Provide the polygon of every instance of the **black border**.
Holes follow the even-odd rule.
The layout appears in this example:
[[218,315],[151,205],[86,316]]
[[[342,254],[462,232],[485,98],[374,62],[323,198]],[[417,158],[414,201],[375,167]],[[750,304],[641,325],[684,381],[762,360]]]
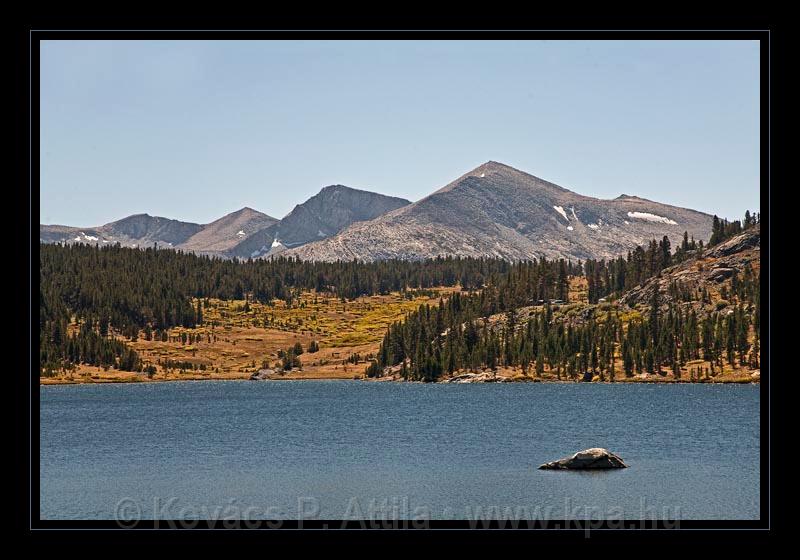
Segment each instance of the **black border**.
[[[35,262],[38,258],[37,234],[39,191],[39,40],[103,39],[148,40],[156,39],[203,40],[305,39],[476,40],[579,40],[644,40],[648,39],[669,40],[758,40],[761,46],[761,202],[762,234],[766,240],[762,271],[767,285],[762,332],[762,363],[761,392],[761,519],[753,521],[718,521],[682,520],[678,530],[668,531],[674,524],[662,521],[626,521],[624,534],[688,533],[700,530],[732,530],[744,533],[763,532],[772,528],[770,449],[771,437],[770,343],[769,234],[772,121],[771,117],[772,89],[772,33],[766,24],[740,26],[735,30],[690,29],[608,30],[460,30],[281,30],[263,31],[241,30],[93,30],[71,31],[29,26],[25,31],[29,56],[21,56],[17,69],[24,101],[28,108],[29,123],[25,123],[23,111],[14,112],[17,123],[29,136],[29,166],[23,174],[29,177],[29,230],[31,234],[29,252],[30,337],[29,388],[17,381],[18,396],[14,409],[23,420],[16,434],[20,458],[27,460],[17,487],[26,516],[20,528],[29,533],[83,533],[87,530],[108,531],[117,536],[124,530],[114,521],[51,521],[38,519],[39,481],[38,460],[39,400],[38,362],[35,325],[37,321],[34,287],[38,290]],[[545,526],[534,524],[538,534],[568,533],[574,536],[602,538],[620,532],[615,521],[607,521],[600,527],[596,522],[552,520]],[[341,520],[307,520],[302,522],[287,520],[281,523],[281,532],[294,529],[327,530],[343,527]],[[428,526],[432,529],[470,529],[467,521],[430,520]],[[193,535],[209,535],[211,523],[201,521],[195,529],[168,531],[172,534],[189,532]],[[154,522],[142,522],[126,534],[144,531],[151,536]],[[511,533],[531,533],[523,530],[502,528],[495,522],[490,528],[507,536]],[[364,522],[354,521],[343,526],[363,535]],[[382,535],[399,532],[390,525],[376,532]]]

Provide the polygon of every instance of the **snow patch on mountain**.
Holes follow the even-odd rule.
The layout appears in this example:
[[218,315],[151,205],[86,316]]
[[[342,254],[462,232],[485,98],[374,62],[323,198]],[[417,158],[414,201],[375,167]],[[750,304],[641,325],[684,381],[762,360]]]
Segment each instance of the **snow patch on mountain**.
[[654,214],[646,212],[627,212],[628,217],[636,219],[640,219],[651,222],[668,224],[671,225],[677,225],[677,222],[668,218]]
[[95,236],[88,235],[83,232],[79,232],[77,237],[74,238],[74,241],[78,242],[83,241],[99,241],[99,238]]
[[563,207],[554,205],[553,208],[562,216],[569,222],[569,219]]

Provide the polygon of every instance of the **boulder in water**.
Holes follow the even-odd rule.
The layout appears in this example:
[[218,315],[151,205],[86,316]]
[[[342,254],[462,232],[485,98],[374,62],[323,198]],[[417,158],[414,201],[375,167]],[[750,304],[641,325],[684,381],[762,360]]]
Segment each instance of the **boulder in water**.
[[627,468],[627,466],[620,457],[603,448],[590,448],[574,454],[573,456],[550,462],[544,464],[539,467],[541,469],[598,469]]

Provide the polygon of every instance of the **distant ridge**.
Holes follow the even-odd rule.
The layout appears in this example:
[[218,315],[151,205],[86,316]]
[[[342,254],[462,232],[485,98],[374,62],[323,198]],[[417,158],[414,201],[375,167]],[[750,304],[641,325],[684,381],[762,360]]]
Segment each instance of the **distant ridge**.
[[303,203],[298,205],[280,221],[244,240],[229,251],[229,255],[244,258],[253,258],[278,254],[290,248],[296,247],[334,235],[352,223],[373,219],[385,213],[410,204],[410,201],[400,198],[387,196],[372,192],[355,189],[341,185],[333,185],[322,188],[320,192]]
[[337,235],[285,252],[303,259],[328,261],[357,259],[370,261],[391,258],[418,259],[449,255],[527,260],[541,257],[570,259],[611,258],[623,254],[635,246],[666,235],[676,243],[685,230],[697,240],[706,240],[710,237],[712,217],[708,214],[625,195],[611,201],[587,197],[501,163],[489,161],[466,173],[423,199],[365,223],[354,223]]
[[388,211],[410,204],[409,200],[351,188],[343,185],[333,185],[322,188],[319,193],[293,209],[287,216],[280,220],[248,207],[233,212],[205,225],[140,214],[136,214],[101,226],[83,228],[59,225],[40,225],[40,243],[86,243],[99,245],[118,243],[124,246],[144,248],[155,246],[177,249],[224,258],[250,258],[278,254],[290,247],[295,247],[333,235],[354,222],[373,219]]
[[97,227],[83,228],[55,225],[40,225],[40,241],[49,243],[62,242],[71,243],[75,242],[103,244],[108,243],[119,243],[126,246],[141,247],[148,247],[158,244],[165,246],[176,246],[182,243],[200,231],[205,227],[199,224],[180,221],[162,217],[155,217],[148,214],[137,214]]
[[310,260],[343,260],[420,259],[445,255],[529,260],[541,257],[580,260],[618,257],[638,245],[666,235],[676,244],[685,231],[698,241],[710,238],[712,217],[708,214],[623,194],[612,200],[592,198],[498,162],[488,161],[416,202],[333,184],[297,206],[280,221],[248,206],[205,225],[139,214],[97,227],[81,228],[58,225],[40,225],[40,242],[119,244],[131,247],[159,246],[226,258],[261,258],[284,254]]
[[224,254],[235,247],[248,237],[278,222],[276,218],[272,217],[248,207],[244,207],[221,218],[205,226],[199,231],[180,245],[179,248],[190,251],[207,254]]

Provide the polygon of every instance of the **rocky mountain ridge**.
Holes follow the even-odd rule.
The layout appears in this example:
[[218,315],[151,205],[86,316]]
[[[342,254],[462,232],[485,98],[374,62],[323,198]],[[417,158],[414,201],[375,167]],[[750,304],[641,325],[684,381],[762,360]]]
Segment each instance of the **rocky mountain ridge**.
[[290,247],[295,247],[336,234],[349,224],[358,221],[370,220],[388,211],[410,204],[407,200],[339,185],[331,185],[295,208],[281,220],[247,207],[226,215],[208,224],[198,224],[142,214],[133,215],[101,226],[83,228],[59,225],[40,225],[40,243],[81,243],[98,244],[119,243],[124,246],[143,248],[157,246],[224,258],[252,258],[278,254]]
[[369,222],[354,223],[336,235],[286,252],[303,259],[328,261],[358,259],[368,261],[392,258],[417,259],[448,255],[526,260],[542,257],[578,259],[615,257],[654,238],[659,239],[665,235],[676,242],[686,231],[697,240],[708,240],[711,232],[712,215],[626,195],[610,200],[587,197],[506,165],[491,161],[467,173],[421,200],[383,215]]
[[247,207],[205,225],[139,214],[95,228],[40,225],[40,242],[117,243],[132,247],[160,246],[227,258],[266,258],[281,254],[308,260],[330,261],[356,259],[370,261],[393,258],[414,260],[446,255],[527,260],[538,258],[599,259],[620,256],[635,246],[666,236],[676,243],[686,230],[696,241],[707,241],[711,232],[711,215],[623,194],[611,200],[588,197],[503,164],[489,161],[416,202],[338,185],[327,186],[279,220]]

